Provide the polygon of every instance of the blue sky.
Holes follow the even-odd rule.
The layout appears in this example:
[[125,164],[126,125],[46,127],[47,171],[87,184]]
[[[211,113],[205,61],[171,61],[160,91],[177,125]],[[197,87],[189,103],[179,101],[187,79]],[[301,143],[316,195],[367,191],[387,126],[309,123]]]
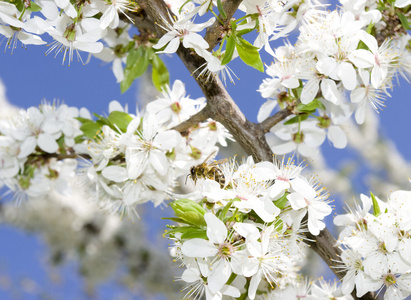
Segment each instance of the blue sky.
[[[84,66],[80,63],[74,61],[70,67],[61,65],[62,56],[53,57],[54,55],[45,56],[46,47],[29,46],[26,50],[19,47],[11,55],[9,50],[5,53],[0,53],[0,77],[6,86],[7,90],[7,96],[10,102],[21,107],[37,106],[44,98],[48,101],[59,100],[70,106],[87,107],[91,112],[102,113],[107,112],[108,105],[111,100],[116,100],[129,105],[130,111],[134,112],[137,86],[133,85],[126,93],[122,94],[111,70],[111,66],[93,58],[90,63]],[[30,234],[2,225],[0,229],[0,275],[9,275],[16,280],[25,276],[35,277],[46,289],[54,289],[47,277],[41,261],[42,253],[48,249],[36,235]],[[396,88],[392,94],[394,96],[386,102],[387,106],[380,114],[382,125],[382,134],[392,138],[400,151],[406,158],[411,159],[409,128],[410,124],[409,114],[411,89],[408,83],[400,79],[401,88]],[[252,121],[256,121],[256,117],[259,107],[264,101],[256,90],[263,79],[266,75],[250,68],[246,68],[239,62],[231,67],[239,78],[235,85],[228,83],[228,90],[248,118]],[[194,80],[176,57],[164,57],[171,74],[171,83],[176,79],[180,79],[186,83],[187,94],[195,98],[202,96],[200,91]],[[56,288],[57,295],[66,295],[62,299],[81,299],[81,283],[75,272],[75,266],[67,266],[64,272],[67,276],[66,284],[60,290]],[[342,163],[347,155],[352,155],[349,151],[336,149],[326,145],[327,158],[331,165],[336,166]],[[117,288],[108,284],[105,288],[106,294],[100,299],[112,299],[110,294],[116,294]],[[11,299],[10,294],[2,292],[0,276],[0,299]],[[26,293],[19,299],[30,299]],[[86,54],[82,53],[83,61],[87,58]],[[269,64],[270,60],[264,61]]]

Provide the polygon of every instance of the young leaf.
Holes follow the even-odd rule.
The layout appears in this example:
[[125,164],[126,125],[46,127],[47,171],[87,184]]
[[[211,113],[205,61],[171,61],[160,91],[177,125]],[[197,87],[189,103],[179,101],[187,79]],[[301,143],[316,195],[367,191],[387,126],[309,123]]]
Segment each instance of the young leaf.
[[120,85],[121,92],[123,93],[128,90],[131,85],[137,77],[141,76],[146,70],[148,66],[149,62],[148,58],[149,54],[145,47],[139,47],[136,52],[133,52],[133,56],[129,59],[127,59],[127,65],[124,71],[124,78]]
[[217,0],[217,7],[219,12],[223,19],[226,19],[227,17],[226,13],[225,12],[223,7],[222,2],[221,0]]
[[27,9],[30,11],[35,12],[37,12],[41,10],[41,7],[32,1],[30,1],[30,5]]
[[313,101],[307,104],[302,104],[297,105],[296,109],[300,112],[312,113],[313,112],[318,108],[325,110],[325,107],[321,101],[317,99],[314,99]]
[[236,37],[236,47],[239,55],[243,62],[252,67],[262,72],[264,72],[264,67],[257,47],[254,46],[244,39],[240,37]]
[[80,129],[84,134],[87,137],[93,140],[101,129],[101,125],[96,123],[97,122],[90,121],[85,123],[80,127]]
[[274,201],[274,203],[279,209],[283,209],[285,206],[288,200],[287,197],[289,193],[285,193],[282,197]]
[[373,205],[373,207],[374,213],[373,211],[374,216],[378,217],[381,213],[381,211],[377,200],[372,192],[370,192],[371,197]]
[[152,81],[155,87],[161,92],[163,88],[165,85],[169,85],[169,73],[167,69],[167,68],[163,62],[158,56],[159,55],[154,55],[152,61],[152,67],[153,65],[152,72]]
[[308,114],[303,114],[296,116],[285,122],[284,125],[288,125],[301,122],[301,121],[305,121],[308,117]]
[[230,202],[225,205],[223,209],[219,211],[220,213],[220,215],[218,216],[220,220],[224,221],[224,219],[226,216],[228,211],[232,204],[236,199],[232,199]]
[[230,62],[234,53],[235,47],[235,40],[234,35],[231,35],[226,39],[227,41],[224,55],[222,59],[221,65],[224,65]]
[[408,21],[406,16],[399,11],[397,11],[397,14],[399,18],[401,23],[403,26],[405,30],[409,30],[411,29]]
[[206,229],[193,228],[189,228],[181,235],[181,239],[192,239],[196,238],[207,239]]
[[119,111],[112,111],[108,117],[109,122],[116,125],[121,131],[125,132],[127,131],[127,127],[133,118],[127,113]]
[[188,212],[181,213],[177,215],[180,218],[189,224],[194,225],[199,227],[206,226],[207,226],[203,215],[197,212],[191,211],[186,211]]

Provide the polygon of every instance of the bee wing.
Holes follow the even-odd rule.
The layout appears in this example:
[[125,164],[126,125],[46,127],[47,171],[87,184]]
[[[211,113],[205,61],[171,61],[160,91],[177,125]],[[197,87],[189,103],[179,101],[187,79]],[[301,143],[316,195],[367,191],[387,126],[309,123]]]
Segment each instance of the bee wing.
[[208,156],[203,162],[203,164],[207,162],[213,155],[216,155],[214,154],[218,151],[216,150],[214,151],[209,155]]
[[212,166],[214,166],[228,162],[228,158],[226,158],[216,161],[213,162],[209,164]]

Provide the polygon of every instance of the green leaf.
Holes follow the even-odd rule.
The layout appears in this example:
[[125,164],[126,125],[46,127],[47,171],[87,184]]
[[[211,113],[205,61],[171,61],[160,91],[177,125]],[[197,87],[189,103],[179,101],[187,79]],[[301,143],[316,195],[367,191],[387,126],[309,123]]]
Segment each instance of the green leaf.
[[38,5],[32,1],[30,1],[30,6],[26,9],[33,12],[37,12],[41,10],[42,8]]
[[22,0],[17,0],[15,1],[9,1],[9,3],[14,4],[19,11],[22,12],[24,8],[24,4]]
[[187,199],[182,199],[171,202],[170,205],[174,211],[176,216],[181,219],[187,223],[200,227],[202,226],[206,226],[206,223],[204,219],[205,210],[202,206],[195,202],[191,200]]
[[126,132],[129,124],[133,118],[127,113],[119,111],[112,111],[108,117],[109,122],[116,125],[121,131]]
[[90,139],[95,139],[98,134],[101,130],[101,125],[95,122],[91,121],[84,123],[80,128],[80,129],[84,134],[84,135]]
[[127,60],[127,65],[124,71],[124,78],[120,85],[121,92],[123,93],[129,89],[131,85],[137,77],[141,76],[146,70],[148,66],[149,62],[148,57],[150,53],[146,49],[145,47],[139,47],[135,53],[134,51],[131,58]]
[[178,215],[181,219],[185,221],[189,224],[191,224],[199,227],[206,226],[207,226],[206,222],[205,221],[204,216],[197,212],[189,211],[190,212],[185,212]]
[[231,35],[227,37],[227,42],[224,55],[221,62],[221,65],[224,65],[230,62],[234,53],[235,47],[235,40],[234,35]]
[[138,49],[132,48],[129,52],[129,53],[127,57],[126,64],[126,68],[130,68],[136,63],[137,59],[143,55],[142,47],[136,48]]
[[161,219],[169,220],[173,221],[177,223],[190,224],[188,223],[184,220],[180,218],[172,217],[166,217]]
[[176,213],[179,211],[195,211],[203,215],[206,213],[205,209],[199,204],[196,202],[192,200],[188,199],[178,199],[180,200],[176,200],[170,203],[170,205]]
[[168,230],[166,230],[164,234],[163,235],[163,236],[168,235],[174,234],[177,233],[184,233],[187,229],[192,228],[196,228],[194,227],[188,226],[184,226],[182,227],[176,227],[172,229]]
[[282,232],[284,224],[283,220],[279,217],[277,215],[277,219],[273,222],[275,230],[278,232]]
[[307,114],[302,114],[297,116],[296,116],[285,122],[284,125],[288,125],[301,122],[307,119],[309,115]]
[[95,121],[101,124],[101,125],[105,125],[109,126],[111,125],[109,121],[104,117],[100,115],[96,114],[98,113],[93,113],[93,115],[99,120]]
[[231,20],[230,23],[232,32],[235,32],[237,27],[236,21],[235,20]]
[[86,118],[78,117],[73,118],[79,121],[84,124],[85,123],[92,121],[91,120]]
[[285,193],[282,197],[274,201],[274,203],[279,209],[283,209],[285,206],[288,200],[287,197],[289,193]]
[[75,144],[79,144],[83,142],[84,140],[85,139],[83,134],[81,135],[79,135],[74,138],[74,140]]
[[224,19],[228,18],[227,17],[227,16],[225,12],[223,7],[222,2],[221,0],[217,0],[217,7],[220,14],[223,18]]
[[310,113],[315,112],[316,109],[319,108],[323,110],[325,110],[325,107],[321,101],[317,99],[314,99],[314,100],[307,104],[302,104],[297,105],[296,109],[300,112]]
[[373,22],[372,24],[371,22],[367,27],[366,32],[369,34],[371,34],[372,30],[374,26]]
[[377,200],[372,192],[370,192],[371,197],[373,205],[373,207],[374,213],[373,211],[374,216],[378,217],[381,213],[381,211]]
[[255,47],[249,43],[249,42],[244,39],[240,37],[236,37],[236,47],[239,55],[243,62],[252,67],[262,72],[264,72],[264,67],[257,47]]
[[406,16],[399,11],[397,11],[397,14],[399,18],[401,23],[403,26],[405,30],[410,30],[410,26]]
[[189,228],[181,235],[181,239],[193,239],[195,238],[208,239],[205,229],[193,228]]
[[224,221],[225,218],[232,204],[236,199],[233,199],[225,205],[223,209],[219,211],[221,213],[218,216],[220,220]]
[[158,56],[159,55],[154,55],[152,61],[152,67],[153,65],[152,74],[152,81],[154,85],[160,92],[162,91],[164,86],[169,84],[169,74],[168,70],[166,66],[163,62]]

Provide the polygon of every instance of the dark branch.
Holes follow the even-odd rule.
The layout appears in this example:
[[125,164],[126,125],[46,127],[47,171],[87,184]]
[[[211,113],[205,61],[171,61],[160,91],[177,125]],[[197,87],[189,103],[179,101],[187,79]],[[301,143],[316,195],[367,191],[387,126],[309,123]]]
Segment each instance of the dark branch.
[[211,117],[209,106],[208,104],[207,106],[197,113],[189,118],[189,119],[181,123],[173,128],[172,129],[182,133],[186,132],[189,128],[194,126],[201,122],[203,122],[207,120],[207,119]]
[[209,46],[208,51],[212,51],[217,44],[219,43],[219,39],[221,38],[221,28],[227,27],[230,21],[234,14],[237,10],[242,1],[243,0],[226,0],[224,3],[223,8],[226,15],[226,16],[225,20],[221,15],[220,13],[219,18],[225,24],[221,24],[219,20],[216,20],[212,26],[208,28],[205,36],[205,40],[208,42]]
[[260,125],[265,133],[269,132],[270,129],[277,124],[283,120],[288,116],[292,114],[293,114],[291,110],[287,108],[286,108],[282,110],[277,112],[277,113],[260,123]]

